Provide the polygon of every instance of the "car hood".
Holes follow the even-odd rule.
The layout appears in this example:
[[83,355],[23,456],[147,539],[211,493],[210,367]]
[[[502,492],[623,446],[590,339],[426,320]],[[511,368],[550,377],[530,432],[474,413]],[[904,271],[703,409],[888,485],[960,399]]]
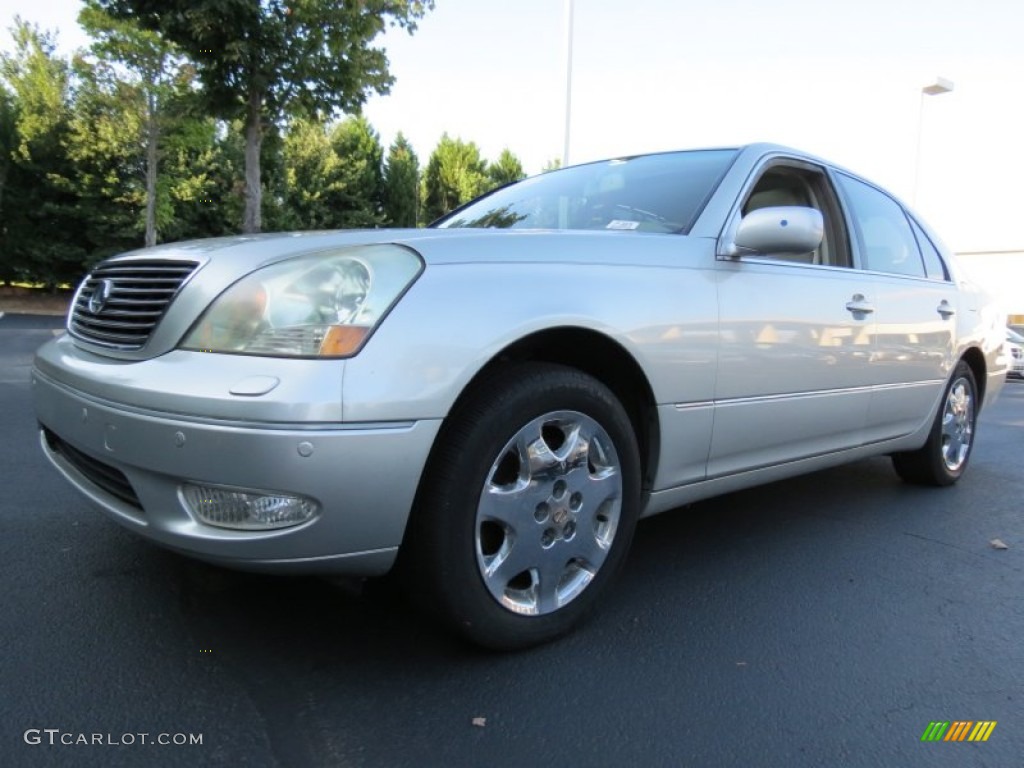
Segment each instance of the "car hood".
[[[126,253],[114,258],[178,259],[205,262],[214,260],[225,266],[230,265],[238,276],[278,261],[314,252],[372,244],[395,244],[408,247],[419,253],[428,265],[480,262],[527,262],[536,261],[570,263],[638,264],[636,241],[673,243],[667,250],[678,253],[687,236],[653,233],[586,231],[471,229],[380,229],[303,232],[243,235],[173,243]],[[659,254],[667,249],[647,246],[656,264],[664,263]]]

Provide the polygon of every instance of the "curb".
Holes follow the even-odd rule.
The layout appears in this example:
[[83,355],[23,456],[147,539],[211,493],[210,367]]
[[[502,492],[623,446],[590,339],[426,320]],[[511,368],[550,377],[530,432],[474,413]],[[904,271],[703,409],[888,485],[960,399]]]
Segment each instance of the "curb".
[[0,319],[6,314],[11,315],[25,315],[64,317],[67,313],[67,310],[53,310],[29,308],[6,309],[0,308]]

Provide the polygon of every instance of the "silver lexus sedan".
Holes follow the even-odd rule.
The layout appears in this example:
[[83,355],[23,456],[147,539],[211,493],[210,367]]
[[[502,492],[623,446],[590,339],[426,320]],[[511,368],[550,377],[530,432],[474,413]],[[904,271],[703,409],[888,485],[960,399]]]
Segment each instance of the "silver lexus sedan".
[[624,561],[637,520],[706,497],[878,454],[891,455],[898,476],[913,483],[950,486],[967,468],[980,409],[997,396],[1006,376],[1005,319],[964,276],[932,230],[893,196],[844,169],[785,147],[753,146],[622,157],[544,174],[485,195],[426,229],[289,233],[170,244],[117,256],[97,265],[79,286],[64,334],[38,350],[32,377],[42,450],[64,477],[116,521],[162,546],[215,563],[247,569],[381,575],[394,568],[432,611],[479,645],[511,650],[552,639],[578,623],[606,591]]

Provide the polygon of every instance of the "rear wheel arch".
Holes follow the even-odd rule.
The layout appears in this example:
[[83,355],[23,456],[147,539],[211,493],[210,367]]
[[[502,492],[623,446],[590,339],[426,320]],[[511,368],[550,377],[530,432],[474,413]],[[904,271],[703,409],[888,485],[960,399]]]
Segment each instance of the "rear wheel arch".
[[960,358],[945,388],[927,440],[919,449],[891,454],[894,468],[903,480],[915,484],[934,486],[948,486],[958,481],[966,469],[974,443],[978,413],[981,401],[980,389],[973,368],[965,358]]

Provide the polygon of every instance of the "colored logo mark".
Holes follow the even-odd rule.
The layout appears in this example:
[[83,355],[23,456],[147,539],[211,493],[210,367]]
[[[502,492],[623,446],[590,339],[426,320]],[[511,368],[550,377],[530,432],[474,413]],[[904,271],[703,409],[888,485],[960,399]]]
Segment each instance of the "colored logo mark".
[[997,724],[997,721],[931,721],[922,736],[920,741],[952,741],[961,742],[966,741],[979,742],[988,740]]

